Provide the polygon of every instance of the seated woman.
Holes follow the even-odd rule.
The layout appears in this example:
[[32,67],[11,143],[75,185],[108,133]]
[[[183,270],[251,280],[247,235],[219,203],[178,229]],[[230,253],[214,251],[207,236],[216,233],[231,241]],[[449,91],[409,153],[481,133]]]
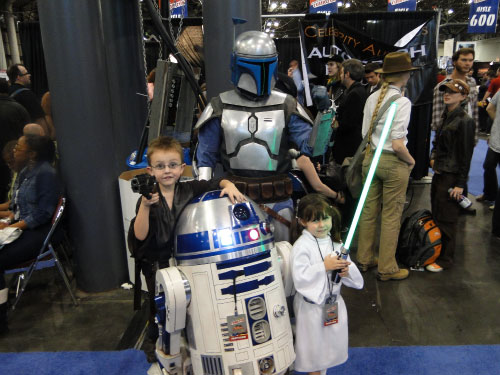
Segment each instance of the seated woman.
[[0,205],[0,210],[8,211],[0,215],[8,218],[10,223],[0,222],[0,230],[8,226],[21,228],[23,232],[20,237],[13,242],[4,246],[0,251],[0,334],[7,332],[7,321],[6,317],[8,292],[3,274],[4,270],[35,258],[38,254],[45,238],[50,230],[52,217],[56,208],[61,191],[59,181],[55,170],[51,165],[55,153],[54,144],[49,137],[28,135],[20,137],[14,149],[14,170],[20,171],[15,182],[13,196],[8,207],[4,204]]

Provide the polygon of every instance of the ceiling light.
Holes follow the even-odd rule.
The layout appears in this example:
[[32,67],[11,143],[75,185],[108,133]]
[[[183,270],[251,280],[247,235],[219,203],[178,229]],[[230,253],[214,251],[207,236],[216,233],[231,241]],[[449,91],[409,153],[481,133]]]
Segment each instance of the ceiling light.
[[269,32],[270,30],[270,28],[266,28],[265,31],[265,32]]
[[347,8],[350,8],[351,6],[351,2],[350,4],[349,2],[345,4],[346,9]]
[[272,21],[270,20],[268,21],[267,21],[266,25],[269,26],[273,25],[272,24]]
[[342,7],[343,6],[343,2],[342,1],[338,1],[337,3],[338,7]]
[[455,13],[454,12],[454,10],[452,9],[450,9],[446,12],[449,14]]
[[278,27],[279,25],[279,21],[274,21],[273,25],[275,26],[273,27]]
[[281,8],[286,9],[287,8],[287,4],[288,3],[284,2],[282,3],[281,4]]
[[273,10],[277,8],[278,4],[276,2],[272,2],[270,5],[270,9]]
[[272,38],[274,38],[275,34],[274,32],[273,32],[268,35]]

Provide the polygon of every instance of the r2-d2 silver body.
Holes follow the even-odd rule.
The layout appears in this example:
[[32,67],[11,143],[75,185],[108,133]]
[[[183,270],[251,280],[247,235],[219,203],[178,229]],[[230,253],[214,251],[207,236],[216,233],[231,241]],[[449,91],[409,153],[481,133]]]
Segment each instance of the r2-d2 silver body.
[[[219,198],[220,191],[213,191],[194,199],[185,209],[179,220],[176,230],[176,266],[157,271],[157,292],[158,320],[160,332],[156,350],[159,364],[154,364],[148,373],[187,374],[191,368],[194,375],[237,375],[284,374],[295,359],[292,333],[286,301],[285,285],[290,290],[289,259],[290,244],[280,243],[275,247],[272,228],[256,204],[251,201],[232,205],[227,197]],[[181,349],[184,327],[186,334],[186,353]],[[282,281],[282,267],[286,282]]]

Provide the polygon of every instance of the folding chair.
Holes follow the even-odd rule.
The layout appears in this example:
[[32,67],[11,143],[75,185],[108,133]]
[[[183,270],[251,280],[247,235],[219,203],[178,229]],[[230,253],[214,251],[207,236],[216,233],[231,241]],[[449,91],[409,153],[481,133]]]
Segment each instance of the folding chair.
[[52,226],[43,243],[38,256],[34,259],[32,261],[26,262],[16,268],[5,270],[5,274],[19,274],[17,282],[16,294],[16,298],[12,306],[12,310],[14,310],[30,279],[34,271],[56,266],[69,292],[75,306],[79,305],[78,304],[70,285],[68,277],[53,247],[51,242],[53,234],[56,229],[65,209],[66,199],[67,198],[61,197],[52,220]]

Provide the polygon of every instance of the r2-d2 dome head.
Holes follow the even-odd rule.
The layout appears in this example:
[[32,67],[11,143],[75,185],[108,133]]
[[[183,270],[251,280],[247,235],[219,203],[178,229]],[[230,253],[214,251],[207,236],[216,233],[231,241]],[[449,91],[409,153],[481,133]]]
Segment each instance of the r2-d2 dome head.
[[178,265],[188,266],[229,261],[233,259],[259,254],[269,250],[274,247],[274,229],[256,203],[250,200],[246,202],[233,204],[226,196],[220,198],[220,190],[206,193],[194,199],[185,208],[176,225],[175,244],[175,255]]
[[231,80],[236,87],[245,92],[257,97],[262,97],[269,96],[275,84],[277,73],[277,52],[275,44],[268,34],[258,31],[248,31],[242,33],[237,37],[233,51],[231,63],[232,75]]

